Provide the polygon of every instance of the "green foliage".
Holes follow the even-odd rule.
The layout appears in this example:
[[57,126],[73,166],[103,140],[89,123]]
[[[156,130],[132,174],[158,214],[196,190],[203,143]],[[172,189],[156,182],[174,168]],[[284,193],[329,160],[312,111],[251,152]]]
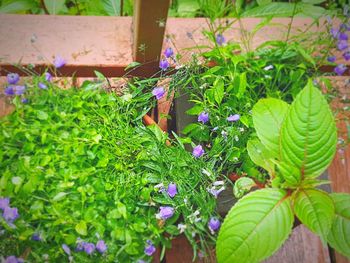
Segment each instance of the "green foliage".
[[18,0],[16,1],[4,1],[0,6],[0,13],[21,13],[37,7],[37,3],[35,1],[27,0]]
[[120,16],[121,14],[121,1],[119,0],[105,0],[101,1],[103,2],[104,9],[107,13],[108,15],[113,16]]
[[216,248],[218,262],[224,263],[237,262],[259,262],[266,258],[276,251],[288,237],[292,229],[294,219],[290,201],[285,191],[277,189],[263,189],[251,193],[239,200],[227,215],[219,233]]
[[333,222],[333,224],[327,240],[329,244],[339,252],[350,259],[350,195],[343,193],[332,193],[331,196],[334,202],[335,206],[335,219]]
[[58,14],[62,11],[65,6],[65,0],[44,0],[44,3],[49,13],[50,14],[54,15]]

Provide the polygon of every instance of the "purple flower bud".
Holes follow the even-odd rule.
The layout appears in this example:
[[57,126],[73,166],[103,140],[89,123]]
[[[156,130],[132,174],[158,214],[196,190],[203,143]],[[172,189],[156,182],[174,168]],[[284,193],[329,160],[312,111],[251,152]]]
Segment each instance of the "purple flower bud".
[[331,34],[333,38],[337,38],[337,37],[339,33],[339,29],[331,28],[330,30],[330,34]]
[[14,86],[9,86],[5,88],[4,93],[6,96],[11,96],[15,95],[15,93]]
[[164,96],[165,92],[164,88],[162,87],[157,87],[153,89],[152,93],[156,98],[158,100],[162,98]]
[[221,224],[219,220],[217,218],[213,217],[211,217],[208,223],[208,225],[209,229],[213,232],[219,229]]
[[343,56],[346,61],[350,60],[350,51],[348,51],[344,53]]
[[22,95],[25,91],[26,87],[24,86],[16,85],[18,86],[14,86],[14,89],[15,95]]
[[9,84],[16,84],[19,80],[20,78],[18,74],[16,73],[9,73],[7,76],[7,80]]
[[172,198],[177,194],[177,185],[174,183],[170,183],[168,186],[167,191],[168,195]]
[[8,198],[0,198],[0,209],[4,210],[6,207],[9,207],[10,201],[10,199]]
[[26,98],[22,98],[21,101],[24,105],[25,104],[29,102],[30,101]]
[[336,56],[329,56],[327,59],[328,62],[334,63],[336,60]]
[[343,40],[339,40],[341,41],[338,41],[337,46],[338,50],[342,51],[348,48],[348,44],[347,41]]
[[338,38],[338,40],[343,40],[347,41],[348,39],[348,35],[346,33],[342,32],[340,32]]
[[53,81],[52,80],[52,76],[49,72],[45,72],[44,77],[45,75],[45,80],[49,82]]
[[62,248],[67,255],[70,255],[71,254],[71,250],[70,249],[66,244],[62,244]]
[[42,241],[42,238],[40,234],[36,233],[33,234],[31,239],[34,241]]
[[91,255],[95,250],[95,245],[92,243],[86,243],[84,246],[84,251],[89,255]]
[[150,240],[147,240],[147,245],[145,246],[144,253],[149,256],[151,256],[156,250],[155,246],[153,244]]
[[14,221],[19,217],[18,210],[17,208],[5,207],[5,209],[3,211],[3,217],[8,223],[12,223]]
[[193,156],[197,158],[201,157],[204,153],[204,151],[201,145],[198,145],[194,147],[192,153]]
[[339,76],[343,75],[344,73],[347,69],[347,68],[344,64],[340,64],[338,65],[334,68],[334,72]]
[[161,69],[165,71],[169,66],[169,62],[165,59],[164,59],[160,61],[159,66]]
[[9,256],[5,259],[4,263],[20,263],[24,262],[23,260],[12,255],[13,256]]
[[63,67],[66,63],[65,58],[64,60],[61,56],[57,55],[55,58],[53,63],[54,63],[55,68],[58,68],[56,69]]
[[38,87],[41,89],[47,89],[47,85],[41,82],[39,82]]
[[230,115],[227,119],[227,121],[231,122],[235,122],[239,120],[240,119],[240,115],[238,114],[233,114],[235,115]]
[[96,248],[98,252],[103,253],[107,250],[107,246],[104,241],[105,240],[99,240],[96,245]]
[[216,37],[216,43],[220,46],[224,44],[225,43],[225,39],[223,35],[221,34],[217,34]]
[[209,121],[209,113],[203,112],[201,112],[198,117],[198,122],[202,122],[204,124]]
[[172,217],[174,213],[174,208],[169,206],[161,206],[160,209],[159,213],[156,216],[157,218],[165,220]]
[[83,241],[79,238],[77,242],[77,245],[75,250],[79,252],[84,251],[84,248],[87,243]]
[[172,57],[174,53],[172,48],[170,47],[168,47],[164,52],[165,57],[168,58]]

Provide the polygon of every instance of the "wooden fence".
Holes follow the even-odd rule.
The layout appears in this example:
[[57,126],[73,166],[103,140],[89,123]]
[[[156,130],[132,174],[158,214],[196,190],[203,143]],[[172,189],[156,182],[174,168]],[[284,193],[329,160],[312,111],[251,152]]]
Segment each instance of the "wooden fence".
[[[158,73],[158,64],[161,57],[161,50],[171,46],[178,52],[184,53],[183,62],[189,57],[191,52],[186,49],[198,45],[210,45],[201,32],[209,29],[207,20],[203,18],[167,18],[167,12],[169,5],[169,0],[135,0],[135,8],[134,17],[97,17],[30,15],[12,15],[0,14],[0,75],[5,76],[9,72],[17,72],[22,75],[26,74],[18,67],[19,63],[24,66],[33,65],[36,72],[42,72],[47,66],[52,64],[54,57],[58,55],[67,60],[67,65],[58,71],[59,76],[94,77],[94,70],[99,71],[108,77],[119,77],[127,75],[142,76],[146,77]],[[299,225],[293,232],[290,238],[277,253],[265,262],[274,263],[311,263],[315,262],[326,263],[345,263],[350,261],[321,244],[318,238],[304,227]],[[328,171],[333,191],[350,193],[350,150],[348,146],[344,151],[338,151],[337,155]],[[173,249],[166,251],[165,262],[187,263],[192,261],[192,254],[191,247],[183,236],[173,241]],[[268,40],[281,38],[283,31],[291,22],[289,18],[274,19],[275,25],[266,27],[256,33],[252,42],[254,47]],[[331,77],[332,81],[345,96],[349,97],[349,77]],[[233,23],[229,30],[225,32],[225,37],[229,40],[239,40],[241,37],[238,23]],[[312,24],[312,19],[299,18],[292,21],[292,28],[296,31],[304,29]],[[258,19],[244,19],[242,22],[246,30],[251,30],[262,20]],[[133,61],[139,61],[143,65],[126,74],[125,69]],[[7,114],[9,110],[4,101],[0,99],[0,115]],[[338,126],[345,140],[347,135],[344,122],[339,121]],[[325,28],[321,22],[321,26],[314,25],[309,28],[314,32],[324,31]],[[335,101],[333,106],[337,108],[347,106]],[[162,110],[168,112],[170,104],[162,105]],[[326,72],[333,68],[325,67]],[[229,24],[233,20],[227,20]],[[341,59],[340,53],[337,59]]]

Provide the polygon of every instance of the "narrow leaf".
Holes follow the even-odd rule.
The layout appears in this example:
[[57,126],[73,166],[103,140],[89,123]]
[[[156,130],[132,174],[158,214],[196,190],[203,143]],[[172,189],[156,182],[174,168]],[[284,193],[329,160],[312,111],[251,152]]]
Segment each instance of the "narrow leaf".
[[288,110],[288,104],[284,101],[272,98],[267,99],[261,99],[254,105],[253,110],[253,122],[258,136],[260,140],[265,147],[272,152],[273,156],[279,157],[280,149],[280,140],[279,142],[280,134],[280,128]]
[[287,163],[298,168],[301,172],[302,178],[307,177],[313,178],[319,176],[328,166],[332,160],[336,150],[337,138],[335,122],[331,111],[325,99],[319,90],[313,86],[311,79],[305,88],[300,92],[290,108],[281,129],[281,146],[282,160]]
[[343,193],[332,193],[331,196],[335,204],[335,218],[330,232],[328,236],[328,243],[339,252],[345,256],[350,259],[350,195]]
[[303,189],[297,193],[295,200],[294,209],[295,213],[302,223],[306,225],[311,231],[319,235],[322,241],[326,242],[329,232],[331,228],[334,217],[335,210],[333,201],[329,195],[325,192],[319,190],[313,189]]
[[214,98],[218,105],[219,104],[222,102],[224,95],[224,83],[222,79],[220,78],[218,78],[214,83]]
[[231,209],[226,217],[219,233],[216,248],[218,263],[230,263],[235,262],[246,263],[259,262],[273,254],[279,248],[289,235],[292,229],[294,218],[290,203],[290,199],[286,196],[286,192],[282,190],[269,188],[255,191],[245,196],[237,202],[235,206]]

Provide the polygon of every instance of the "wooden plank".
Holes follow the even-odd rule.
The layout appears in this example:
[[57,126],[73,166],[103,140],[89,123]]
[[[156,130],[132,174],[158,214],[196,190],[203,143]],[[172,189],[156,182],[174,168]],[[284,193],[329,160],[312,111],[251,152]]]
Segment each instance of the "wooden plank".
[[[59,55],[67,60],[67,65],[58,71],[59,75],[71,76],[74,72],[77,77],[94,77],[94,70],[100,71],[108,77],[125,76],[125,67],[133,61],[133,46],[132,17],[101,17],[29,15],[18,15],[0,14],[0,60],[1,74],[3,75],[10,71],[22,72],[12,65],[20,62],[24,65],[34,64],[37,71],[42,71],[45,66],[52,64],[55,55]],[[183,63],[189,60],[193,51],[199,53],[199,49],[186,50],[186,48],[193,47],[197,44],[206,46],[211,45],[201,32],[210,28],[205,18],[168,18],[165,31],[167,36],[165,47],[173,46],[177,52],[183,53],[183,59],[178,63]],[[274,26],[265,27],[256,34],[252,41],[253,47],[268,40],[284,38],[287,26],[291,19],[273,19]],[[159,55],[159,40],[147,43],[151,40],[140,37],[136,40],[134,47],[144,43],[149,46],[143,57],[135,58],[141,61],[150,61]],[[140,68],[134,69],[130,74],[134,75],[149,76],[159,69],[157,63],[146,63]],[[226,39],[230,41],[240,41],[239,25],[235,21],[225,33]],[[305,29],[313,20],[302,18],[296,18],[293,23],[294,31]],[[262,19],[247,18],[242,20],[246,30],[252,30]],[[154,37],[153,32],[158,32],[156,36],[160,36],[159,32],[165,30],[157,24],[153,24],[155,31],[149,31],[147,37]],[[324,30],[324,27],[312,26],[313,32]],[[234,22],[232,19],[228,19],[228,23]],[[143,24],[144,20],[135,23]],[[157,0],[163,2],[168,2],[168,0]],[[160,15],[158,22],[163,19]],[[142,1],[142,6],[147,2]],[[152,10],[149,15],[156,11]]]

